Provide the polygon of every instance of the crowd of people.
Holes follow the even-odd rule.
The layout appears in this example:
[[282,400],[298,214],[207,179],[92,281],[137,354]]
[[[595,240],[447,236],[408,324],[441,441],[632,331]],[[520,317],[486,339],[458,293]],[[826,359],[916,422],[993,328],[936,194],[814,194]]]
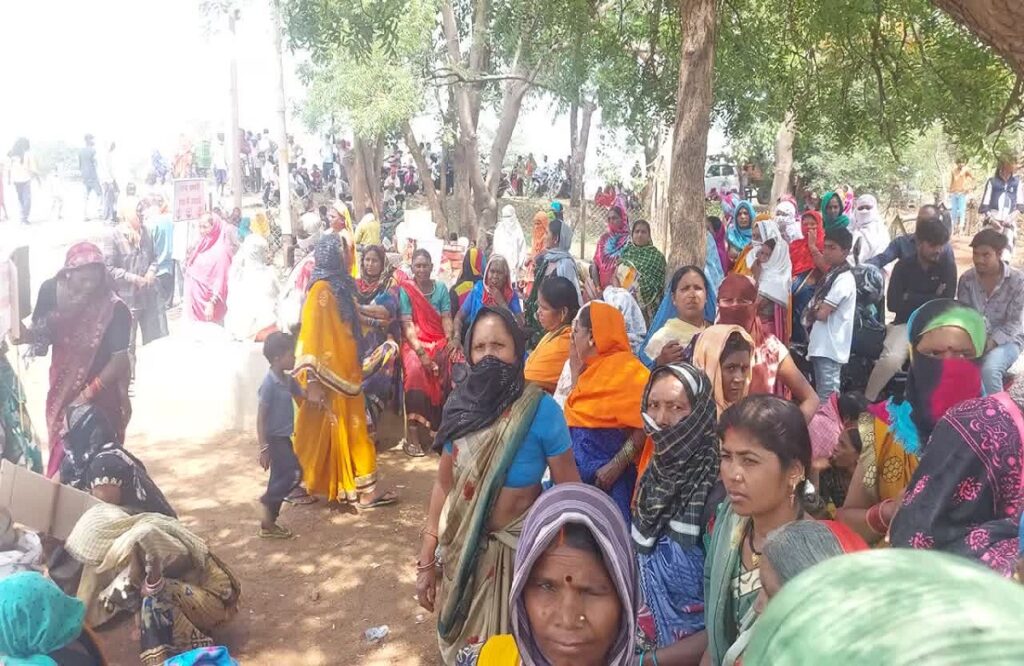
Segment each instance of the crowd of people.
[[[1024,385],[1008,374],[1024,345],[1024,276],[1003,259],[1010,239],[992,227],[972,237],[973,267],[958,278],[947,219],[938,208],[921,207],[913,234],[891,238],[874,196],[827,193],[811,208],[785,197],[765,212],[731,194],[721,198],[721,215],[706,218],[704,265],[669,269],[646,220],[632,220],[624,195],[611,186],[596,196],[607,224],[590,261],[581,263],[570,251],[574,231],[559,201],[535,213],[527,235],[513,205],[503,207],[493,235],[476,243],[454,241],[461,272],[451,283],[439,278],[431,250],[402,238],[367,209],[357,225],[353,208],[340,199],[299,219],[297,263],[283,283],[269,264],[267,220],[218,211],[199,219],[193,243],[176,251],[171,215],[159,194],[127,201],[104,243],[75,243],[58,274],[41,284],[31,322],[14,327],[11,341],[50,356],[46,465],[24,417],[22,389],[2,359],[4,456],[102,500],[86,512],[39,576],[32,539],[0,539],[0,618],[0,654],[25,659],[74,651],[85,664],[103,664],[92,629],[125,612],[139,619],[141,663],[159,664],[194,649],[195,659],[228,657],[213,646],[209,631],[235,614],[242,586],[204,540],[186,528],[141,461],[125,448],[138,334],[144,344],[168,334],[167,309],[179,297],[187,321],[224,328],[237,340],[261,346],[269,368],[257,394],[259,462],[270,473],[256,535],[269,540],[294,537],[280,521],[281,503],[341,502],[366,512],[409,500],[427,505],[415,567],[417,601],[437,616],[438,649],[445,664],[765,664],[784,655],[795,663],[817,663],[823,653],[840,663],[885,652],[891,664],[970,657],[985,644],[1015,663],[1024,658],[1024,642],[1005,629],[1009,611],[1024,608],[1024,590],[1007,582],[1019,565],[1024,443]],[[428,498],[402,498],[384,483],[377,462],[379,424],[389,411],[404,414],[406,456],[437,455],[436,477]],[[899,588],[922,647],[901,652],[889,618]],[[850,619],[863,632],[845,641],[806,630],[826,613]],[[949,596],[949,613],[926,615],[936,584]]]

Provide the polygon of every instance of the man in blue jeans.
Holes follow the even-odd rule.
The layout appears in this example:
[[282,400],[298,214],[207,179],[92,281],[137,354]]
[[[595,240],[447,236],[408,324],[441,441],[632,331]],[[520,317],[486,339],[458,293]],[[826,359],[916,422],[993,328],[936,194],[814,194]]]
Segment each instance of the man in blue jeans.
[[1002,391],[1005,374],[1017,359],[1024,347],[1024,327],[1021,322],[1024,311],[1024,273],[1003,262],[1001,256],[1007,245],[1007,237],[993,229],[984,229],[975,235],[971,243],[974,267],[965,272],[960,278],[957,291],[957,300],[978,310],[985,317],[987,341],[982,368],[982,381],[985,394],[990,395]]

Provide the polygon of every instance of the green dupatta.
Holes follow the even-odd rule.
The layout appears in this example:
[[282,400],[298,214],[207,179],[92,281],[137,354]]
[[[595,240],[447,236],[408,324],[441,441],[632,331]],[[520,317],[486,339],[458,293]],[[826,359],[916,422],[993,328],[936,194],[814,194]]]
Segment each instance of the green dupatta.
[[740,564],[742,538],[747,519],[735,513],[730,502],[726,500],[718,508],[707,556],[712,566],[705,568],[704,590],[705,594],[705,619],[711,663],[715,666],[722,664],[727,651],[739,635],[739,629],[735,625],[731,582]]

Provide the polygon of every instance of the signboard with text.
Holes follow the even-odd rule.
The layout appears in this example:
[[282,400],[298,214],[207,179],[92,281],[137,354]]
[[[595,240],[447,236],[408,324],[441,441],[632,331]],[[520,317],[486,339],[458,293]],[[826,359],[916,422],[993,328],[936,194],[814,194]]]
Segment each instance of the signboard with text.
[[193,220],[198,219],[209,212],[206,193],[206,180],[201,178],[190,178],[188,179],[175,179],[173,183],[173,214],[175,222]]

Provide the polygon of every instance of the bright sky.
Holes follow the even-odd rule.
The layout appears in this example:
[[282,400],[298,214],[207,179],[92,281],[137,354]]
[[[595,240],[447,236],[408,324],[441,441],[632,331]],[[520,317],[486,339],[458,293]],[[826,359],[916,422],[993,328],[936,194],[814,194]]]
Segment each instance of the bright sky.
[[[229,123],[228,65],[229,43],[223,34],[205,35],[197,0],[38,0],[34,3],[4,0],[0,28],[0,62],[4,63],[5,98],[0,106],[0,147],[4,155],[17,136],[25,135],[31,140],[62,139],[77,147],[86,131],[97,136],[99,146],[111,140],[118,142],[123,165],[144,161],[156,147],[170,158],[180,132],[223,132]],[[238,24],[240,123],[246,129],[273,128],[273,55],[268,4],[265,0],[243,1],[243,15]],[[520,120],[509,151],[551,155],[552,161],[569,153],[568,118],[554,118],[548,101],[535,99]],[[625,153],[620,141],[608,140],[602,151],[628,172],[636,155]],[[286,90],[290,110],[303,93],[294,73],[294,60],[286,58]],[[588,156],[588,171],[595,170],[602,130],[594,126]],[[481,136],[490,137],[496,124],[492,114],[483,114]],[[423,119],[415,123],[423,141],[430,140],[431,121]],[[291,119],[288,130],[301,138],[306,130]],[[313,150],[318,142],[308,135],[303,143]],[[721,137],[712,136],[712,149]]]

